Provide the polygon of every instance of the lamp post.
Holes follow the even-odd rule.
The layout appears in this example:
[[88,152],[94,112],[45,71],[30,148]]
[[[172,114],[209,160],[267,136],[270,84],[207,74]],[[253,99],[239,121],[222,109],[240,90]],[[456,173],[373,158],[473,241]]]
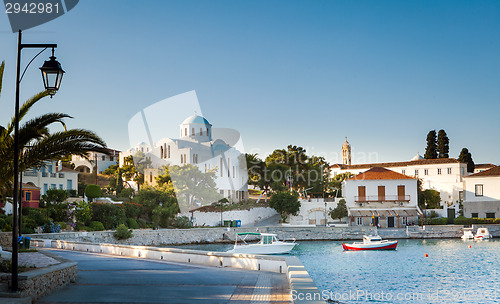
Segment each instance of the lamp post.
[[[20,197],[19,192],[19,159],[20,155],[19,138],[19,106],[20,84],[25,73],[32,61],[48,48],[52,48],[52,55],[49,61],[45,61],[43,66],[40,68],[42,75],[45,88],[51,97],[58,91],[64,72],[54,56],[54,49],[58,44],[22,44],[22,31],[19,29],[18,36],[17,56],[16,75],[15,106],[14,131],[14,157],[13,168],[14,174],[13,197],[13,210],[12,253],[12,274],[11,278],[12,282],[11,289],[12,292],[17,292],[18,288],[18,202]],[[21,75],[21,51],[26,48],[43,48],[28,64]]]

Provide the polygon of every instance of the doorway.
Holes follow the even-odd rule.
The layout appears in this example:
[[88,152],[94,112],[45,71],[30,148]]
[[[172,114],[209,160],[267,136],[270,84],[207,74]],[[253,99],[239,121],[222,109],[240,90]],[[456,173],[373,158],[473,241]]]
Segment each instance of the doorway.
[[387,224],[388,228],[393,228],[395,223],[394,218],[395,217],[388,217],[387,220]]

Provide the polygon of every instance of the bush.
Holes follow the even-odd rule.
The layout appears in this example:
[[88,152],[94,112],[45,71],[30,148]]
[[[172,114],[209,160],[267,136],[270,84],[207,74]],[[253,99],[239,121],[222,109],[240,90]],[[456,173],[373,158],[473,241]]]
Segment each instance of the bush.
[[67,226],[67,223],[65,222],[59,222],[56,224],[59,224],[62,230],[65,230]]
[[463,216],[460,216],[456,218],[455,217],[454,224],[459,225],[463,225],[482,224],[500,224],[500,218],[467,218]]
[[123,206],[118,204],[105,204],[91,203],[92,213],[92,220],[101,222],[107,230],[115,229],[119,224],[125,224],[127,219],[125,215],[125,211]]
[[192,226],[191,220],[186,216],[179,216],[173,219],[173,226],[176,228],[191,228]]
[[133,194],[134,194],[134,189],[130,188],[126,188],[122,190],[118,195],[119,198],[125,198],[129,200],[131,199]]
[[127,226],[132,229],[139,229],[139,225],[136,220],[132,218],[128,218],[127,221]]
[[61,229],[60,225],[53,222],[50,222],[42,226],[43,232],[46,233],[59,233]]
[[98,185],[90,184],[91,185],[87,185],[85,189],[85,196],[86,196],[91,199],[93,199],[101,196],[102,192],[101,189]]
[[120,224],[117,228],[114,234],[114,237],[119,240],[131,238],[133,236],[132,231],[133,230],[129,230],[124,224]]
[[146,222],[146,221],[142,219],[138,219],[137,222],[139,226],[139,228],[149,228],[149,226]]
[[71,197],[77,197],[78,195],[77,190],[72,189],[68,191],[70,196]]
[[437,217],[431,218],[427,217],[427,219],[423,218],[420,218],[419,221],[419,225],[425,225],[426,222],[426,225],[447,225],[448,223],[448,218],[441,217]]
[[101,222],[97,221],[92,221],[90,225],[90,228],[94,231],[101,231],[105,230],[104,226]]

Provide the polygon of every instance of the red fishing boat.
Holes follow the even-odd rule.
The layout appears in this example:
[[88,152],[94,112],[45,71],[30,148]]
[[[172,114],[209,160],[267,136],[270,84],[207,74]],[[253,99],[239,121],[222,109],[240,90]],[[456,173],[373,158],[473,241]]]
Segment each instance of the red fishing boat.
[[376,235],[377,236],[368,236],[364,235],[363,238],[363,242],[356,242],[349,244],[342,243],[343,249],[346,251],[374,250],[395,250],[397,246],[398,242],[397,240],[393,241],[387,240],[382,240],[380,236]]

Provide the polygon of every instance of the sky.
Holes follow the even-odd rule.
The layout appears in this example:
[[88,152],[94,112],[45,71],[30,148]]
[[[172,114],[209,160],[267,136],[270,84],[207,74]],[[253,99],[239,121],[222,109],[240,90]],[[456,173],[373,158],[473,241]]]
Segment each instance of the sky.
[[[427,131],[445,129],[450,139],[450,157],[457,157],[463,147],[469,148],[475,162],[500,164],[499,117],[500,105],[500,1],[217,1],[164,1],[82,0],[75,8],[57,19],[23,32],[23,43],[57,43],[56,55],[66,72],[59,91],[54,97],[42,100],[30,113],[31,117],[48,112],[63,112],[74,116],[67,123],[68,128],[86,128],[94,131],[104,139],[110,148],[125,150],[129,148],[128,122],[136,113],[166,98],[195,90],[203,114],[214,127],[236,129],[240,132],[246,151],[264,157],[275,149],[291,144],[304,147],[311,154],[325,156],[330,163],[340,162],[341,146],[346,136],[352,145],[353,163],[400,161],[410,160],[417,152],[424,155]],[[5,125],[13,114],[17,34],[12,33],[6,13],[0,13],[0,60],[6,61],[0,108],[0,124]],[[21,84],[21,101],[43,89],[39,68],[50,54],[47,50],[32,63]],[[33,50],[23,50],[23,66],[37,53]],[[178,117],[179,124],[187,117]]]

